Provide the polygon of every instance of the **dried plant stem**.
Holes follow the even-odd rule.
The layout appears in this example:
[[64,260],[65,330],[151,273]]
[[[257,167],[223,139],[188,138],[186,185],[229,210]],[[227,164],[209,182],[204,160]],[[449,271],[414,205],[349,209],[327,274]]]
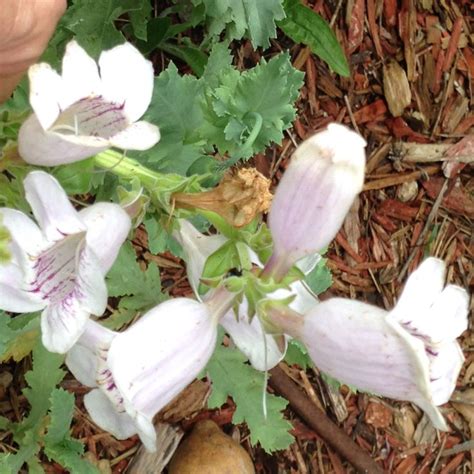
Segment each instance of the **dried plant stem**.
[[269,383],[274,389],[288,400],[292,408],[307,422],[309,426],[331,446],[335,450],[344,457],[360,472],[375,474],[382,474],[384,471],[375,461],[356,444],[314,404],[297,386],[285,373],[280,367],[276,367],[269,371],[271,376]]

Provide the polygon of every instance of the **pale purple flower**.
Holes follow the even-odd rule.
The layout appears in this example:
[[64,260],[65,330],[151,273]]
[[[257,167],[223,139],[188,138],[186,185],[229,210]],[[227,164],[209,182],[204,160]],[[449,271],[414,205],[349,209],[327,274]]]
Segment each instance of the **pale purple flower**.
[[92,321],[88,322],[86,330],[66,358],[66,364],[77,379],[85,385],[96,388],[87,394],[84,399],[85,406],[94,422],[103,429],[123,440],[137,433],[148,451],[156,451],[156,435],[152,417],[194,380],[206,365],[215,348],[217,333],[217,319],[213,314],[212,305],[185,298],[177,298],[162,303],[148,312],[137,322],[121,333],[111,331]]
[[21,127],[18,140],[20,156],[30,164],[49,166],[74,162],[94,155],[111,147],[136,150],[147,150],[160,140],[159,128],[145,121],[137,121],[147,109],[152,97],[154,75],[152,63],[145,59],[135,47],[127,42],[102,53],[99,59],[100,75],[97,64],[74,40],[67,44],[62,64],[62,76],[45,63],[35,64],[29,68],[30,90],[30,102],[34,112]]
[[110,203],[97,203],[78,212],[72,206],[66,194],[54,177],[41,171],[33,171],[24,179],[25,194],[39,225],[22,212],[8,208],[0,208],[3,223],[11,235],[9,247],[13,259],[6,265],[0,265],[0,308],[9,312],[24,313],[42,310],[41,323],[43,345],[50,351],[64,353],[75,343],[83,331],[90,314],[101,315],[106,308],[107,292],[104,277],[116,258],[118,252],[130,229],[130,219],[120,206]]
[[305,344],[313,361],[318,368],[340,381],[362,390],[395,399],[411,401],[424,410],[438,429],[447,430],[446,422],[437,406],[447,402],[455,388],[456,381],[465,358],[456,339],[467,327],[468,295],[464,289],[454,285],[444,287],[445,267],[443,260],[428,257],[408,279],[404,290],[395,308],[388,312],[368,304],[349,299],[335,298],[322,302],[311,310],[302,318],[277,315],[272,320]]
[[274,252],[266,267],[266,273],[279,278],[283,277],[296,261],[306,256],[322,251],[336,235],[355,198],[362,189],[365,165],[364,138],[340,124],[330,124],[326,130],[317,134],[306,140],[297,148],[275,192],[268,218],[268,224],[274,241]]

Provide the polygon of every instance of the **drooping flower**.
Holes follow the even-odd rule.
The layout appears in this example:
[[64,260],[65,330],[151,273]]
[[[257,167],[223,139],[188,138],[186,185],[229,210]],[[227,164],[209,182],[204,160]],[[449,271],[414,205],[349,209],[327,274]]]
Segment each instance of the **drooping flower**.
[[187,298],[177,298],[162,303],[148,312],[137,322],[121,333],[111,331],[92,321],[88,322],[87,328],[79,340],[66,357],[66,364],[78,380],[89,387],[97,387],[84,397],[85,406],[95,423],[118,438],[123,440],[137,433],[148,451],[156,451],[156,435],[152,418],[191,382],[206,365],[215,348],[217,333],[217,317],[213,312],[212,302],[203,303]]
[[0,308],[12,312],[31,312],[43,310],[41,317],[42,340],[46,348],[53,352],[65,353],[74,344],[83,331],[90,314],[100,315],[106,310],[107,292],[104,279],[130,229],[130,219],[120,206],[110,203],[97,203],[78,212],[74,209],[57,180],[50,175],[41,171],[33,171],[24,180],[25,194],[40,227],[22,212],[8,208],[0,208],[0,215],[11,236],[9,247],[12,258],[8,264],[0,266]]
[[[229,334],[236,345],[248,358],[254,368],[262,371],[271,369],[281,361],[285,354],[287,343],[286,338],[282,338],[278,341],[271,335],[266,333],[260,320],[256,315],[251,321],[248,314],[248,301],[244,298],[238,308],[238,315],[231,309],[221,318],[220,323]],[[187,264],[187,273],[190,284],[199,299],[199,285],[207,258],[226,242],[227,238],[220,234],[212,235],[205,235],[199,232],[192,224],[185,220],[180,220],[180,229],[173,234],[182,246],[184,251]],[[307,312],[318,302],[316,298],[304,284],[298,281],[291,285],[290,290],[281,289],[269,294],[267,298],[282,299],[295,296],[289,306],[295,311],[303,313]],[[249,248],[249,257],[254,264],[261,267],[262,265],[256,254]],[[312,264],[304,270],[311,271],[316,262],[314,258]]]
[[21,127],[18,140],[20,156],[30,164],[49,166],[74,162],[94,155],[111,147],[136,150],[145,150],[156,144],[160,139],[159,128],[145,121],[136,121],[144,114],[151,100],[153,85],[153,68],[151,62],[145,59],[137,49],[127,42],[102,53],[99,59],[100,75],[97,64],[74,40],[67,45],[62,64],[62,76],[53,70],[47,63],[41,63],[31,66],[28,73],[30,81],[30,102],[34,112]]
[[437,406],[447,402],[453,392],[464,358],[456,338],[467,328],[468,296],[465,290],[455,285],[444,286],[445,266],[443,261],[435,258],[427,258],[409,278],[395,308],[389,312],[365,303],[341,298],[330,299],[317,305],[302,318],[274,314],[274,321],[305,344],[314,363],[323,371],[340,381],[354,386],[359,389],[395,399],[411,401],[424,410],[438,429],[447,430],[447,425]]
[[319,252],[325,248],[336,235],[357,194],[362,190],[365,164],[364,148],[366,144],[361,136],[338,124],[330,124],[326,130],[304,141],[296,150],[276,190],[268,218],[268,224],[274,241],[274,252],[265,270],[277,278],[282,278],[296,261],[306,256]]

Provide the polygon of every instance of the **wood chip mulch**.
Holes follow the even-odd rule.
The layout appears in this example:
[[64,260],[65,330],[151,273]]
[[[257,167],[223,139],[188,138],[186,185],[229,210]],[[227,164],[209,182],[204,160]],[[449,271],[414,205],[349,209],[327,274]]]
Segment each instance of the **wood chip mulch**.
[[[332,24],[351,61],[351,78],[342,78],[329,72],[328,67],[305,47],[292,44],[282,36],[273,42],[274,51],[290,47],[294,65],[307,74],[298,105],[298,118],[281,145],[252,160],[257,169],[277,183],[297,143],[334,121],[341,122],[359,131],[367,139],[367,173],[364,191],[354,205],[326,257],[335,281],[328,294],[360,299],[388,309],[393,307],[407,277],[426,254],[440,257],[448,263],[448,281],[472,290],[474,279],[473,255],[474,179],[471,171],[474,158],[474,116],[472,112],[474,64],[472,21],[473,6],[469,0],[370,0],[330,1],[316,0],[306,4]],[[466,360],[451,402],[442,407],[452,432],[437,432],[418,408],[410,404],[349,391],[346,387],[336,390],[327,384],[316,369],[302,370],[296,366],[280,366],[314,404],[321,409],[386,472],[397,474],[414,473],[472,473],[474,468],[474,337],[471,327],[460,340]],[[258,473],[350,473],[356,471],[291,409],[286,412],[292,423],[296,442],[288,449],[271,456],[249,444],[247,427],[231,425],[234,408],[232,400],[219,411],[203,410],[200,404],[207,397],[208,387],[198,386],[171,413],[181,412],[181,425],[187,431],[198,418],[210,417],[241,442],[251,455]],[[62,385],[78,397],[72,435],[86,443],[89,458],[97,462],[102,472],[118,474],[125,471],[139,448],[138,438],[118,441],[92,424],[82,405],[82,396],[88,390],[69,378]],[[169,254],[155,256],[146,250],[146,236],[142,231],[134,241],[145,261],[155,261],[161,266],[163,289],[174,296],[190,295],[183,262]],[[21,393],[23,372],[28,368],[28,361],[7,367],[15,382],[4,383],[0,372],[0,414],[19,420],[27,405]],[[256,64],[261,57],[244,42],[234,50],[241,65]],[[65,472],[59,465],[45,463],[44,469],[52,474]]]

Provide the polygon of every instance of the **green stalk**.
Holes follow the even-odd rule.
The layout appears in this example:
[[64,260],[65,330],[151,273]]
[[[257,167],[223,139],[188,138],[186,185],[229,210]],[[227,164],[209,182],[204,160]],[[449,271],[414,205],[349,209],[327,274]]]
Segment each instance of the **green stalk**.
[[163,175],[144,166],[134,159],[125,157],[122,153],[111,150],[107,150],[100,153],[94,157],[95,165],[103,169],[111,172],[118,176],[129,179],[138,178],[144,187],[152,191],[156,184]]

